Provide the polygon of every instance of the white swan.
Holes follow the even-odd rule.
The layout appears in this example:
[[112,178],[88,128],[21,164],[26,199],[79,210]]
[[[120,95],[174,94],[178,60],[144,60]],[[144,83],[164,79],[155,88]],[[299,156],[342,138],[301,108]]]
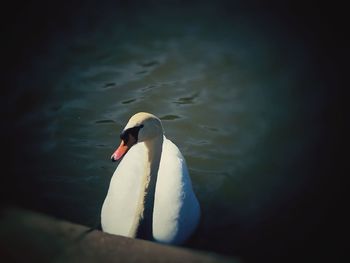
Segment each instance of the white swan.
[[187,167],[184,159],[177,146],[164,136],[161,121],[155,116],[148,113],[140,112],[131,117],[121,135],[122,142],[110,158],[114,161],[123,157],[112,177],[107,195],[104,201],[101,213],[101,223],[103,231],[113,234],[146,239],[169,244],[180,244],[186,241],[194,231],[199,221],[200,215],[200,207],[193,190]]

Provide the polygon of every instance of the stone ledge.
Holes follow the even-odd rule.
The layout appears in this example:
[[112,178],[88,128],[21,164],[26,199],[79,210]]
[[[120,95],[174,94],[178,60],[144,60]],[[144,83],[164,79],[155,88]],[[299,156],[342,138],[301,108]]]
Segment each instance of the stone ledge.
[[107,234],[96,230],[90,232],[88,227],[61,220],[42,214],[31,211],[13,207],[7,208],[1,210],[0,225],[0,258],[7,260],[1,262],[124,262],[122,263],[135,262],[139,263],[150,262],[154,263],[163,262],[191,262],[215,263],[238,262],[238,260],[221,256],[219,255],[171,246],[163,245],[148,241]]

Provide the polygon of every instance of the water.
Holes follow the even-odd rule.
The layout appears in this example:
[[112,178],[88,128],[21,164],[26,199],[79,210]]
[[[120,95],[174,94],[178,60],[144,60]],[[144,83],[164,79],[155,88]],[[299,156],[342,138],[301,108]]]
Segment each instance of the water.
[[[7,99],[15,132],[5,132],[11,146],[9,167],[12,172],[11,189],[5,192],[18,203],[78,223],[93,226],[98,222],[101,208],[112,175],[117,165],[108,159],[119,143],[119,134],[131,115],[140,111],[151,112],[162,119],[166,136],[178,145],[186,159],[196,193],[201,204],[202,220],[197,232],[186,246],[233,255],[248,255],[252,248],[260,252],[267,247],[270,251],[281,249],[287,243],[275,241],[280,237],[279,231],[294,220],[285,219],[293,214],[294,205],[304,198],[317,175],[311,172],[315,165],[315,155],[324,137],[325,124],[322,117],[328,102],[323,82],[316,74],[308,45],[270,17],[241,9],[230,12],[223,6],[204,4],[200,6],[191,3],[185,9],[172,5],[145,5],[140,7],[117,5],[103,6],[96,10],[89,5],[82,6],[78,13],[69,17],[70,26],[49,34],[49,38],[41,50],[33,53],[22,71],[17,73],[13,84],[16,88]],[[266,246],[265,240],[271,241],[273,248]],[[294,235],[286,231],[287,238]]]

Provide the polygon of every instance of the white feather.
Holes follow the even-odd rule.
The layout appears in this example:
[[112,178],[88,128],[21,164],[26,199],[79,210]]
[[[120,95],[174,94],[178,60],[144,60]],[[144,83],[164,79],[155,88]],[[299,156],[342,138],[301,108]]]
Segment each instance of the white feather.
[[[200,210],[198,202],[193,190],[187,167],[184,159],[178,148],[169,140],[164,137],[161,157],[156,185],[153,215],[153,238],[159,242],[171,244],[181,244],[192,234],[198,223],[200,216]],[[144,176],[145,163],[147,160],[147,149],[144,143],[136,143],[127,153],[123,158],[113,175],[108,192],[102,208],[101,219],[103,230],[106,232],[125,236],[129,236],[133,229],[137,212],[140,195],[145,193],[142,190],[142,176]]]

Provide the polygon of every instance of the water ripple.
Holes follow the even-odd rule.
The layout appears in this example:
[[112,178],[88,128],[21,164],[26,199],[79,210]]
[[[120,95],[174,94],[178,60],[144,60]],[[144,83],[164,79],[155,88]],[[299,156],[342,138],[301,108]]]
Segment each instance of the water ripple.
[[147,86],[140,89],[141,92],[146,92],[153,89],[157,87],[156,85],[147,85]]
[[98,120],[94,122],[97,124],[103,124],[116,123],[112,120],[108,119],[101,119],[103,120]]
[[136,101],[136,99],[128,99],[130,100],[125,100],[120,103],[124,104],[129,104]]
[[214,132],[218,132],[221,130],[215,127],[212,127],[205,125],[201,125],[199,126],[210,131]]
[[110,88],[116,86],[116,83],[112,82],[108,83],[107,83],[102,87],[105,88]]
[[181,105],[188,104],[194,104],[195,100],[199,95],[199,92],[197,92],[190,96],[186,97],[182,97],[178,99],[178,100],[173,103]]
[[145,68],[154,66],[159,65],[159,62],[155,60],[147,62],[142,62],[139,64],[143,67],[145,67]]
[[177,115],[173,115],[169,114],[170,115],[166,115],[159,118],[162,120],[169,121],[181,118],[181,117]]
[[140,75],[148,73],[148,71],[146,70],[141,70],[143,71],[139,71],[134,74]]

